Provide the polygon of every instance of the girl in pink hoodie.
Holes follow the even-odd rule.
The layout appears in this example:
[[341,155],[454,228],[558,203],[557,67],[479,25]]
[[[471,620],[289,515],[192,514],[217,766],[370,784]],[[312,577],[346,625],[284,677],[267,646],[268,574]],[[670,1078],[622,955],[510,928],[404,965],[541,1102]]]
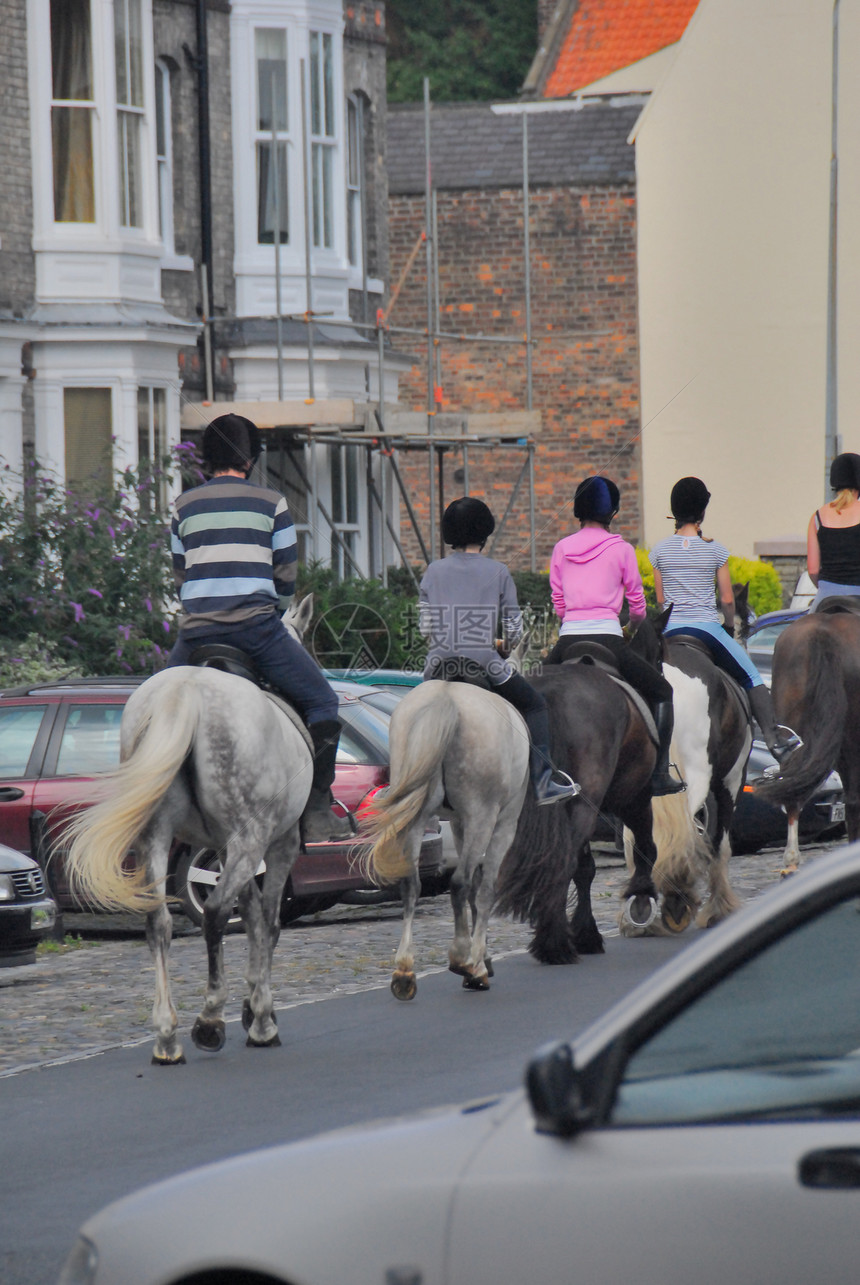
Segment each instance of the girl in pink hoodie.
[[614,481],[597,475],[581,482],[574,496],[574,516],[580,520],[580,529],[555,544],[550,563],[550,584],[554,608],[561,621],[559,638],[548,658],[549,663],[560,664],[584,638],[598,644],[612,653],[622,678],[638,690],[651,705],[659,738],[658,756],[651,784],[653,795],[667,795],[686,789],[684,784],[670,774],[669,753],[673,727],[672,688],[659,669],[631,650],[624,640],[618,614],[627,598],[631,626],[635,629],[646,617],[644,592],[634,550],[622,537],[608,529],[620,506],[620,493]]

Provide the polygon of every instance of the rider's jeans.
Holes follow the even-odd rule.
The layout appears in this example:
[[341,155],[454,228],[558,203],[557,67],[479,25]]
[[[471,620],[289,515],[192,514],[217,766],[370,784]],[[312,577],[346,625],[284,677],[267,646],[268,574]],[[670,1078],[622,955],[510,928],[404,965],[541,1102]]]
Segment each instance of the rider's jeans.
[[236,647],[251,657],[259,674],[293,702],[308,725],[338,717],[338,698],[313,658],[285,629],[275,612],[255,617],[239,624],[213,627],[205,631],[196,631],[189,637],[182,631],[170,654],[168,667],[188,664],[191,653],[200,645],[216,642]]

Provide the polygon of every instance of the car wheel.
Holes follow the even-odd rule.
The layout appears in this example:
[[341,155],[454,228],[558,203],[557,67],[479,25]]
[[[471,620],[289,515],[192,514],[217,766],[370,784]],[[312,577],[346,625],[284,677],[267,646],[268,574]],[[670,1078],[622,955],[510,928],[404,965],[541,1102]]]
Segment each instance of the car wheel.
[[342,904],[357,906],[374,906],[400,900],[399,888],[395,886],[390,889],[356,889],[344,892],[340,895],[339,900]]
[[[214,850],[183,846],[180,850],[174,867],[173,882],[175,895],[179,898],[183,912],[190,921],[198,926],[202,926],[204,906],[215,886],[222,871],[222,861]],[[238,908],[234,906],[228,922],[231,927],[241,924]]]

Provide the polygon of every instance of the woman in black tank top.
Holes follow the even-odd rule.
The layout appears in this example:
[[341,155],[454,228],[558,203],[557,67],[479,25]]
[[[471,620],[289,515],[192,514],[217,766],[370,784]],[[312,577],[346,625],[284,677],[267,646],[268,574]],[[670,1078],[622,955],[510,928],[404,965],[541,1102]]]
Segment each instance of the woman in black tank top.
[[835,595],[860,595],[860,454],[844,453],[834,458],[830,472],[830,485],[837,494],[834,500],[813,515],[809,524],[807,542],[807,562],[809,574],[819,591],[811,607],[813,611],[823,599]]

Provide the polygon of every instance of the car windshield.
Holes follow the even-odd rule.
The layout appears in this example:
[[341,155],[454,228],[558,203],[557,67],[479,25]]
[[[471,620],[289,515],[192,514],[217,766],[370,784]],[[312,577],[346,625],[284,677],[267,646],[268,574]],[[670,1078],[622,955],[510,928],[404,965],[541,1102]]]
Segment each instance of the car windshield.
[[791,621],[785,621],[765,626],[749,638],[748,648],[750,652],[765,653],[772,653],[779,636]]
[[[367,707],[362,700],[341,700],[339,707],[339,716],[346,726],[347,731],[353,731],[377,756],[375,760],[378,764],[384,765],[388,764],[389,758],[388,729],[388,718],[380,711]],[[364,761],[370,761],[365,754]]]
[[854,896],[787,933],[701,995],[634,1052],[627,1064],[611,1116],[614,1124],[647,1124],[836,1113],[860,1111],[860,901]]

